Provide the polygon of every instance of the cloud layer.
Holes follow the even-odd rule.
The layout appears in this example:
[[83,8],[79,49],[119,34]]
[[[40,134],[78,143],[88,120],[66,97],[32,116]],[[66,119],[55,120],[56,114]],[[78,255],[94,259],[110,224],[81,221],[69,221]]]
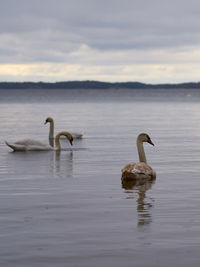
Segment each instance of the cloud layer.
[[0,28],[0,81],[40,81],[81,80],[90,79],[110,81],[136,81],[156,83],[161,82],[176,82],[199,81],[200,55],[200,36],[199,32],[200,20],[199,12],[200,8],[200,2],[196,1],[176,0],[163,1],[157,0],[100,0],[61,0],[57,1],[51,0],[20,0],[16,1],[10,0],[5,1],[0,0],[1,5],[0,14],[1,19]]

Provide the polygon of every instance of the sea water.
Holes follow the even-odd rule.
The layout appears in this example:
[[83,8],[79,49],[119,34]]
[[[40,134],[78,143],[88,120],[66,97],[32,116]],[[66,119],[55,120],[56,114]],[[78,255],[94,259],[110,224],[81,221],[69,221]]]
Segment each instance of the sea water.
[[[199,266],[200,232],[200,199],[199,195],[200,179],[200,90],[164,90],[160,89],[150,90],[84,90],[0,90],[0,262],[1,266],[29,267],[34,266],[100,267],[105,266],[121,267],[146,266],[150,267],[187,266]],[[61,139],[62,151],[14,152],[5,144],[5,140],[10,142],[27,138],[41,141],[48,144],[49,125],[43,125],[47,116],[53,117],[55,122],[55,133],[64,130],[83,133],[83,139],[75,140],[72,148],[67,140]],[[155,145],[144,144],[148,164],[157,172],[157,178],[153,183],[121,184],[121,170],[127,163],[138,160],[136,141],[137,135],[142,132],[148,133]]]

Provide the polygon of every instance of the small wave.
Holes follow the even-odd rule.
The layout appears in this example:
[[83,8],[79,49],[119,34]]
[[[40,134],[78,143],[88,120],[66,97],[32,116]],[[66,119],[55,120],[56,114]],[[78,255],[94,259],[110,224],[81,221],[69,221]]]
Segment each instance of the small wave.
[[61,151],[72,151],[70,152],[77,151],[84,151],[89,149],[87,148],[62,148]]

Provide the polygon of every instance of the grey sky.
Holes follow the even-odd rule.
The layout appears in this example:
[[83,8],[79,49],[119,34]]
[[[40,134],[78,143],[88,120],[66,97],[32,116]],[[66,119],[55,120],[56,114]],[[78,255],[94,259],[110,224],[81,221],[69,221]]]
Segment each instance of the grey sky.
[[[198,72],[200,68],[200,2],[196,0],[171,0],[165,1],[159,0],[41,0],[0,0],[0,81],[7,80],[71,80],[75,79],[80,80],[89,79],[118,81],[133,80],[139,80],[145,82],[176,82],[198,80]],[[17,71],[17,66],[25,69],[21,76]],[[190,70],[195,67],[194,73]],[[156,71],[152,71],[155,66]]]

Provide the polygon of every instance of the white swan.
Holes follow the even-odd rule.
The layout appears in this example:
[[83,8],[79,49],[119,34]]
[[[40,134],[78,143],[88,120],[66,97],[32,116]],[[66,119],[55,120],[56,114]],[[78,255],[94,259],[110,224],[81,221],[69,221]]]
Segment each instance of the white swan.
[[[52,117],[47,117],[44,124],[50,123],[49,136],[49,140],[55,139],[54,138],[54,121]],[[72,135],[74,139],[81,139],[83,135],[80,133],[75,133],[71,132]]]
[[147,179],[149,180],[154,179],[156,178],[156,174],[152,168],[147,164],[146,158],[143,146],[143,142],[147,142],[152,145],[154,146],[154,145],[150,138],[148,134],[144,133],[142,133],[138,135],[137,142],[137,146],[139,157],[139,163],[130,163],[123,168],[122,171],[122,181],[125,180],[143,179]]
[[44,144],[41,142],[29,139],[27,139],[19,141],[12,143],[8,143],[6,140],[5,142],[7,145],[15,151],[42,151],[55,150],[59,150],[61,149],[60,142],[60,136],[65,136],[69,141],[72,146],[73,139],[72,135],[68,132],[66,131],[62,131],[57,134],[55,138],[55,148],[46,144]]

